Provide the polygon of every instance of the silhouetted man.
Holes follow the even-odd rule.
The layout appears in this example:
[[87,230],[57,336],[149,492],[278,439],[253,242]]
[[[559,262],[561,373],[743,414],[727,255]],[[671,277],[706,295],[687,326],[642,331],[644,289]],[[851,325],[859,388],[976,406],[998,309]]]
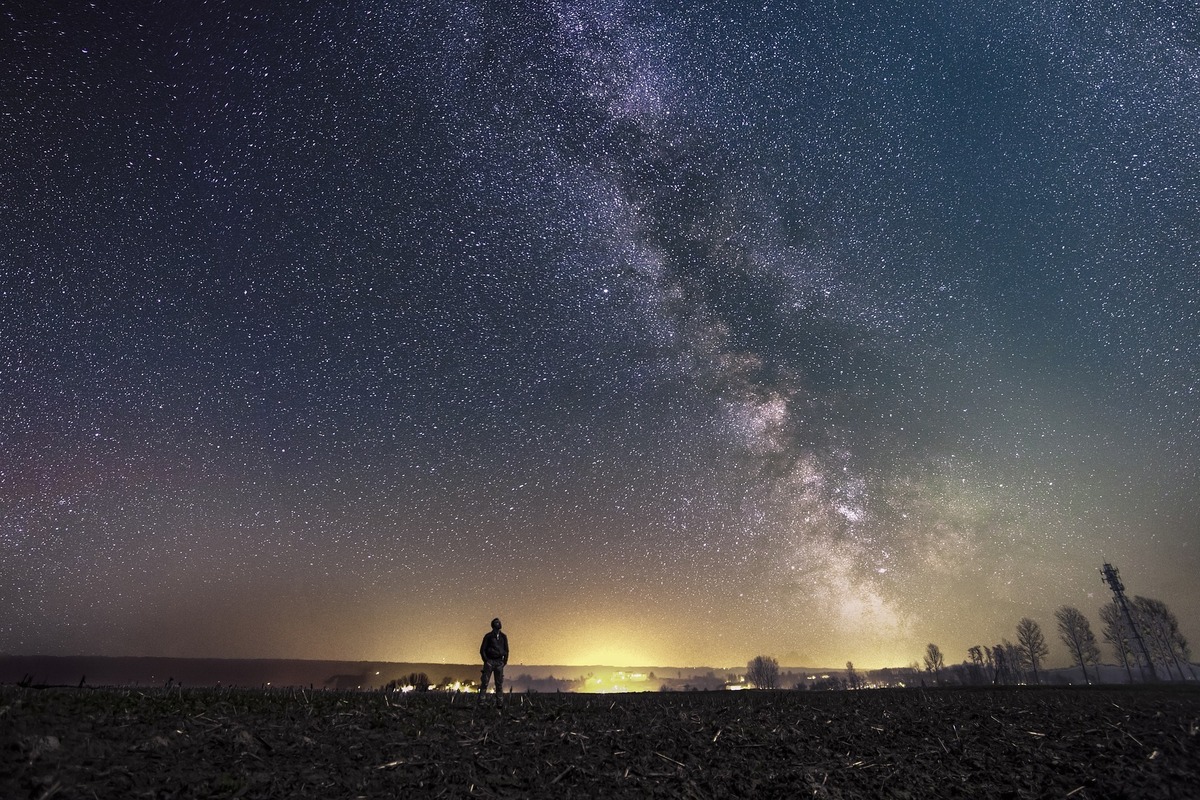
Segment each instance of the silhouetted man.
[[501,620],[497,618],[491,621],[491,631],[484,636],[480,649],[480,653],[483,663],[479,701],[482,702],[485,697],[490,677],[494,675],[495,690],[498,704],[503,705],[503,696],[502,692],[504,668],[509,656],[509,649],[507,637],[501,630]]

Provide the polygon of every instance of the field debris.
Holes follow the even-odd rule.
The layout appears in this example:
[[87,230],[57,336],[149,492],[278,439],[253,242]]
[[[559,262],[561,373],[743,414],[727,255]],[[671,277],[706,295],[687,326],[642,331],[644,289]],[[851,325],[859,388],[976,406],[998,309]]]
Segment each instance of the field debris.
[[309,692],[289,690],[185,689],[163,693],[117,689],[45,690],[0,686],[0,796],[7,798],[84,798],[130,796],[189,798],[350,797],[634,797],[1015,798],[1190,798],[1200,783],[1200,691],[1183,687],[870,690],[851,692],[698,692],[619,695],[599,703],[585,695],[517,695],[503,709],[481,708],[448,694],[390,697],[374,692]]

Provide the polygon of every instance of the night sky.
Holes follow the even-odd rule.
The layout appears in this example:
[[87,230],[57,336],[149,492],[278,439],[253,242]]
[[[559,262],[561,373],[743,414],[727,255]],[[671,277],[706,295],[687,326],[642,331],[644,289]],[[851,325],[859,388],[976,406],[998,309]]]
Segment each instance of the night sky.
[[147,2],[31,3],[0,9],[0,647],[10,653],[324,658],[471,663],[491,617],[502,617],[516,663],[737,666],[762,653],[791,665],[907,665],[933,641],[956,663],[970,645],[998,643],[1026,615],[1041,622],[1059,665],[1069,660],[1054,631],[1053,609],[1075,604],[1099,627],[1103,561],[1119,566],[1129,592],[1167,601],[1194,644],[1200,637],[1200,12],[1193,1],[796,2]]

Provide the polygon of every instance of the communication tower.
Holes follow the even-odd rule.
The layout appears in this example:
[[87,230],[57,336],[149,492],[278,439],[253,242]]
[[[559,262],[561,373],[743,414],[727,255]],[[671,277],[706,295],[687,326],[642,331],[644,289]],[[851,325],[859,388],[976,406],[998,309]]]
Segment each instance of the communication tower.
[[1150,681],[1156,681],[1157,677],[1154,666],[1145,643],[1138,630],[1124,593],[1124,586],[1119,577],[1119,571],[1106,561],[1100,570],[1104,580],[1112,590],[1117,605],[1121,612],[1130,633],[1130,638],[1137,644],[1137,653],[1140,657],[1142,664],[1143,676]]

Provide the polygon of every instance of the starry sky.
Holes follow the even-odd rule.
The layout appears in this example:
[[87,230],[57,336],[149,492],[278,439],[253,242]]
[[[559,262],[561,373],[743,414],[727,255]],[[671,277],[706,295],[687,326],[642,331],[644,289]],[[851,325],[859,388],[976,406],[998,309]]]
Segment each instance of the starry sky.
[[1099,629],[1103,561],[1119,567],[1129,592],[1167,601],[1194,643],[1200,639],[1200,19],[1193,1],[625,2],[618,0],[261,2],[32,2],[0,12],[0,650],[11,653],[323,658],[472,663],[490,618],[502,617],[518,663],[739,666],[762,653],[789,665],[907,665],[933,641],[956,663],[970,646],[1011,638],[1021,616],[1039,620],[1061,665],[1053,609],[1078,605]]

